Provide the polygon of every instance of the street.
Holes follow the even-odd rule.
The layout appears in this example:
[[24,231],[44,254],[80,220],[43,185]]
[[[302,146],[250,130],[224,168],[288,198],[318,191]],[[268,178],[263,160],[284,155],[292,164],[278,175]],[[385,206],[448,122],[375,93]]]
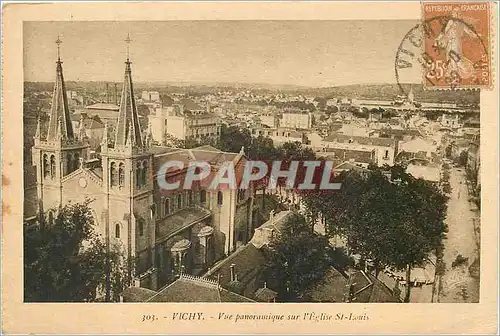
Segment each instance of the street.
[[[446,271],[442,278],[439,292],[438,302],[444,302],[448,303],[457,302],[479,302],[479,280],[471,277],[468,270],[469,266],[479,255],[474,232],[474,220],[480,220],[475,218],[477,215],[471,210],[465,178],[465,174],[464,170],[452,168],[450,174],[451,195],[448,204],[448,212],[446,221],[448,226],[449,231],[444,242],[444,253],[443,260],[446,267]],[[458,254],[468,259],[458,266],[452,267],[453,262],[456,261]]]

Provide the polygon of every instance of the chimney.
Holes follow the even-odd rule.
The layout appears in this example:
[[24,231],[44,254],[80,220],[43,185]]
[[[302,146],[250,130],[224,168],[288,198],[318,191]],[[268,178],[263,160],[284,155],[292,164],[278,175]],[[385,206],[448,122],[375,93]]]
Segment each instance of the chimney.
[[234,270],[235,264],[231,264],[230,267],[230,281],[235,281],[235,274]]
[[267,282],[264,282],[264,284],[263,288],[267,288]]

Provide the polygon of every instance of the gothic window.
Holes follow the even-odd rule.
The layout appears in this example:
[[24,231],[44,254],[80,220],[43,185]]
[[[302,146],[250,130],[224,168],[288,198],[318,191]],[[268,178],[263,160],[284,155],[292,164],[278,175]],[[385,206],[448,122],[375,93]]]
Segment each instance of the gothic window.
[[118,182],[119,186],[124,186],[125,182],[125,167],[123,163],[121,163],[119,164],[118,173]]
[[110,185],[112,186],[116,186],[118,181],[117,176],[117,172],[116,163],[114,162],[112,162],[110,166]]
[[44,154],[43,157],[43,175],[44,177],[48,177],[50,173],[49,159],[47,154]]
[[116,223],[118,224],[115,224],[115,238],[120,238],[120,224]]
[[141,175],[142,167],[141,162],[137,162],[136,167],[136,187],[140,187],[141,185]]
[[202,189],[200,192],[200,202],[202,203],[206,203],[206,191]]
[[142,236],[144,235],[144,220],[139,218],[138,223],[139,221],[138,226],[139,235]]
[[223,195],[222,191],[218,191],[217,196],[217,203],[220,207],[223,203]]
[[177,195],[177,208],[180,209],[182,208],[182,194],[178,194],[180,195]]
[[148,163],[145,159],[145,161],[143,161],[142,170],[141,179],[142,185],[146,185],[147,183],[147,177]]
[[74,158],[73,171],[78,169],[79,168],[80,162],[79,153],[75,153],[74,156]]
[[70,152],[68,155],[67,153],[67,172],[68,174],[74,171],[73,164],[73,156]]
[[51,155],[50,160],[50,170],[51,178],[55,178],[56,168],[55,156],[53,155]]
[[155,202],[153,205],[152,203],[150,210],[151,208],[151,218],[155,218],[153,217],[156,216],[157,212],[157,206]]
[[170,212],[170,202],[169,198],[165,198],[164,203],[164,214],[165,216],[169,214]]

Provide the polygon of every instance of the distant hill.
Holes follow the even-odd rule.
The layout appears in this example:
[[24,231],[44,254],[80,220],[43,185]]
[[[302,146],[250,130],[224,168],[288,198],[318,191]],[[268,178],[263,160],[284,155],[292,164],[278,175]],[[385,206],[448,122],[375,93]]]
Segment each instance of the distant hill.
[[[303,90],[300,92],[310,95],[335,98],[347,97],[352,98],[377,99],[385,99],[392,100],[397,96],[403,94],[400,88],[397,84],[357,84],[353,85],[323,88],[314,88]],[[426,102],[453,102],[467,104],[479,103],[479,91],[455,90],[456,91],[434,90],[424,90],[422,85],[418,84],[402,84],[403,89],[407,94],[412,88],[415,101]]]
[[[221,91],[244,91],[249,90],[258,93],[269,93],[280,92],[330,98],[339,98],[346,97],[350,98],[381,99],[393,100],[397,96],[403,93],[397,84],[359,84],[333,87],[311,88],[292,85],[282,85],[231,83],[197,84],[160,82],[146,83],[136,82],[134,90],[138,93],[143,90],[153,90],[158,91],[162,94],[166,94],[174,92],[184,92],[195,95],[215,93]],[[416,84],[402,84],[405,92],[409,92],[411,87],[416,101],[425,102],[454,102],[460,104],[475,104],[479,103],[479,91],[455,90],[456,91],[439,90],[424,90],[422,85]],[[106,82],[82,82],[66,81],[66,88],[69,90],[82,89],[88,92],[103,92],[106,86]],[[53,87],[53,83],[45,82],[25,82],[25,90],[30,91],[51,91]],[[121,91],[121,83],[118,83],[118,90]],[[109,89],[114,90],[112,83]]]

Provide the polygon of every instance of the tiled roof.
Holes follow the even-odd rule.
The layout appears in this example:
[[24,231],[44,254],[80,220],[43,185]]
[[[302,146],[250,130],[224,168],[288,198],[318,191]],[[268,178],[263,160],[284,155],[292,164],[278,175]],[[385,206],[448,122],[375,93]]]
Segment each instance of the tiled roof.
[[256,283],[256,280],[258,280],[266,263],[266,259],[264,254],[252,244],[247,244],[241,247],[227,258],[223,260],[210,269],[203,277],[214,280],[219,279],[221,286],[227,288],[231,288],[231,265],[234,264],[234,271],[239,282],[243,283],[245,287],[242,294],[248,297],[252,297],[256,290],[260,287],[260,283]]
[[358,136],[352,136],[341,134],[336,133],[329,136],[323,140],[327,142],[348,143],[352,143],[356,144],[367,145],[387,147],[394,147],[396,144],[396,140],[387,138],[366,137]]
[[128,287],[122,293],[124,302],[144,302],[154,296],[157,292],[146,288],[138,287]]
[[216,282],[189,275],[184,275],[161,290],[146,302],[254,302],[254,301],[245,297],[229,291],[218,286]]
[[268,288],[261,288],[257,290],[255,294],[256,299],[261,302],[269,302],[277,298],[278,293]]
[[182,99],[177,103],[183,105],[185,110],[195,111],[204,110],[204,108],[190,99],[186,98]]
[[162,106],[163,105],[165,107],[172,106],[174,103],[174,101],[170,96],[166,95],[161,95]]
[[347,289],[348,279],[339,272],[334,267],[330,268],[321,281],[305,292],[304,296],[307,301],[318,302],[343,302],[346,297]]
[[179,211],[157,222],[158,230],[156,237],[156,242],[158,243],[163,241],[174,235],[179,232],[195,224],[208,217],[212,214],[209,210],[199,207],[190,207]]
[[353,150],[355,149],[332,148],[326,148],[326,152],[320,152],[316,153],[318,156],[331,157],[335,158],[341,161],[348,161],[352,159],[356,162],[361,163],[370,163],[374,162],[375,158],[374,154],[372,150],[365,149],[365,150],[361,149]]
[[379,280],[370,274],[361,271],[357,271],[349,277],[349,282],[353,295],[351,302],[355,303],[394,302],[400,302],[399,298],[396,297],[388,287]]
[[351,162],[347,161],[344,162],[334,167],[333,171],[338,170],[351,170],[353,169],[357,171],[364,171],[368,170],[355,164]]

